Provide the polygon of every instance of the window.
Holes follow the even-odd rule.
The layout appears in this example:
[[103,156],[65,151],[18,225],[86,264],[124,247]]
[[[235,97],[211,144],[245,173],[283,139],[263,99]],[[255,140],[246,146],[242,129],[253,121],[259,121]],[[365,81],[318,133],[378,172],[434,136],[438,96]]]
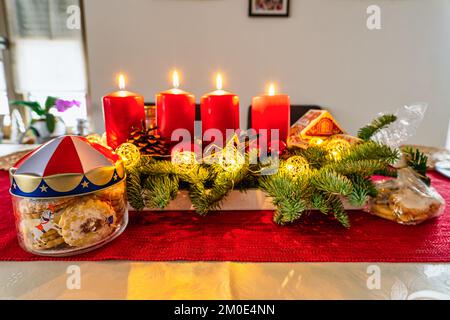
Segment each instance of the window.
[[28,95],[27,100],[40,102],[42,106],[48,96],[55,96],[67,100],[76,100],[81,102],[80,108],[75,107],[68,110],[63,113],[54,112],[54,114],[62,118],[66,126],[70,128],[75,128],[77,124],[77,119],[87,119],[86,104],[86,97],[85,93],[69,92],[61,92],[63,91],[56,92],[46,91],[45,93],[37,92],[32,92]]
[[8,20],[14,65],[15,91],[25,99],[43,102],[47,96],[55,96],[64,99],[77,100],[81,102],[81,107],[59,114],[70,129],[76,126],[77,119],[87,119],[86,102],[87,83],[86,79],[84,51],[81,28],[69,28],[66,23],[72,13],[67,9],[73,6],[79,6],[79,0],[7,0]]
[[3,62],[0,60],[0,116],[9,114],[9,110],[7,93],[6,80],[5,75]]

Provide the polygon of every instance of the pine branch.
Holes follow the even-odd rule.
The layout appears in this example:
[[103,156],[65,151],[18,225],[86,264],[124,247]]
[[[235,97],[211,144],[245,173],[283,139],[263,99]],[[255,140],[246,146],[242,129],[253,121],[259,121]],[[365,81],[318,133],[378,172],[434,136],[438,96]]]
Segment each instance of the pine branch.
[[350,223],[349,218],[346,212],[343,204],[339,197],[331,197],[329,201],[330,201],[330,206],[334,215],[335,218],[346,228],[350,228]]
[[352,190],[352,184],[350,180],[346,177],[340,174],[330,170],[326,169],[321,169],[314,174],[311,180],[312,185],[314,185],[318,190],[333,194],[339,195],[346,196],[350,194]]
[[398,173],[396,168],[389,166],[387,166],[387,167],[381,170],[378,170],[374,172],[374,175],[376,175],[388,177],[396,178],[398,174],[396,173]]
[[154,160],[153,158],[147,157],[142,157],[141,162],[139,166],[141,167],[141,173],[144,175],[159,175],[176,174],[177,172],[176,168],[174,166],[171,161],[163,160]]
[[362,175],[366,177],[371,176],[376,172],[380,170],[384,170],[386,168],[386,164],[378,160],[358,160],[354,161],[347,160],[343,161],[328,164],[328,165],[324,166],[325,169],[334,171],[338,173],[346,176],[351,174],[355,174]]
[[402,150],[406,162],[408,166],[412,168],[420,177],[420,178],[428,187],[431,183],[431,179],[427,176],[427,167],[428,157],[418,149],[414,149],[410,147]]
[[307,196],[308,180],[308,176],[300,176],[295,179],[279,171],[277,174],[270,176],[263,177],[260,182],[260,187],[273,199],[273,203],[277,208],[276,212],[274,216],[274,221],[278,224],[284,224],[291,223],[300,218],[301,216],[307,208],[306,203],[303,198]]
[[210,209],[208,200],[207,196],[207,192],[205,187],[203,183],[198,183],[191,185],[191,186],[189,190],[189,196],[192,203],[198,214],[202,215],[206,215],[209,211]]
[[358,137],[363,140],[367,141],[371,139],[373,135],[379,131],[380,130],[386,127],[397,120],[397,116],[390,114],[386,115],[384,115],[374,120],[368,125],[364,127],[361,128],[358,132]]
[[292,223],[300,218],[304,212],[308,208],[303,200],[296,201],[292,199],[289,201],[284,201],[278,204],[277,214],[274,216],[274,220],[277,224],[284,225],[290,223]]
[[357,207],[362,206],[367,202],[369,194],[372,191],[369,180],[362,177],[358,175],[354,175],[351,179],[351,180],[353,184],[353,189],[351,193],[348,198],[350,203],[351,204]]
[[154,208],[163,209],[169,204],[171,200],[175,199],[178,193],[178,187],[179,183],[178,178],[174,177],[166,176],[153,176],[148,178],[144,183],[144,188],[143,197],[146,207],[150,208]]
[[378,193],[378,191],[374,183],[371,178],[372,177],[364,177],[356,175],[351,175],[350,178],[353,184],[357,183],[360,187],[365,189],[369,197],[376,197]]
[[[190,198],[197,212],[201,215],[205,215],[210,211],[217,210],[221,208],[221,203],[224,199],[234,188],[238,184],[247,176],[248,170],[248,165],[244,165],[240,170],[229,172],[224,170],[219,166],[213,165],[209,167],[214,173],[215,177],[212,181],[200,182],[193,184],[190,190]],[[211,182],[212,187],[207,189],[205,185],[209,182]]]
[[207,181],[211,180],[216,176],[206,168],[202,166],[198,165],[197,167],[192,170],[183,172],[178,172],[178,176],[180,177],[180,180],[184,181],[190,184],[206,183]]
[[140,174],[138,167],[131,167],[133,168],[128,168],[127,173],[127,194],[128,200],[131,206],[135,209],[139,211],[144,210],[145,206],[142,196],[142,190]]
[[328,153],[324,148],[316,146],[311,146],[306,149],[298,148],[293,148],[289,150],[290,154],[292,155],[296,155],[304,157],[308,162],[311,167],[317,169],[321,168],[326,162],[327,164],[327,155]]
[[328,214],[330,210],[328,201],[322,193],[316,192],[318,193],[313,193],[311,197],[311,207],[318,210],[322,213],[326,215]]
[[371,141],[355,145],[343,156],[343,161],[349,161],[372,160],[377,160],[385,162],[387,164],[393,164],[398,160],[400,155],[398,150],[394,150],[387,146]]

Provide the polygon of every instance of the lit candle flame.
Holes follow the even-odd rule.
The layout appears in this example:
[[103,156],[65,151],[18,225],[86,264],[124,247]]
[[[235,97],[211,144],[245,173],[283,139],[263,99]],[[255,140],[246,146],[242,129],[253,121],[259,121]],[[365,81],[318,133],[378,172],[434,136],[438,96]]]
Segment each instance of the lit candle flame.
[[117,82],[118,80],[118,85],[120,90],[124,90],[126,86],[126,82],[125,77],[123,74],[119,74],[118,78]]
[[217,90],[222,90],[223,88],[223,79],[221,74],[219,73],[218,72],[216,79],[216,86]]
[[275,94],[275,86],[272,82],[269,86],[268,93],[269,96],[274,96]]
[[177,89],[179,88],[180,84],[180,80],[179,75],[176,69],[174,72],[173,70],[172,80],[173,78],[173,87]]

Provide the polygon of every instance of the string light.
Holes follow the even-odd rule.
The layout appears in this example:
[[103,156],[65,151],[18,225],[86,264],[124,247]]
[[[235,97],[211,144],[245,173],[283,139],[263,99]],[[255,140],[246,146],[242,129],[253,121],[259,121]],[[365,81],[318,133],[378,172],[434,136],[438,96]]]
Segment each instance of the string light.
[[131,143],[123,143],[116,149],[116,153],[121,157],[124,163],[125,167],[129,168],[135,166],[140,160],[140,152],[138,148],[138,147]]
[[308,162],[304,157],[300,156],[293,156],[288,159],[287,159],[282,168],[282,171],[287,174],[295,178],[306,172],[310,171],[310,167]]
[[348,141],[341,139],[337,139],[337,138],[329,141],[326,145],[326,149],[328,152],[330,158],[335,161],[339,161],[342,159],[342,155],[347,151],[350,149],[351,145]]
[[93,143],[101,145],[104,147],[109,149],[112,150],[112,148],[108,146],[107,141],[107,137],[106,132],[101,135],[97,134],[91,134],[86,136],[86,139],[91,143]]
[[260,158],[260,165],[262,166],[260,170],[260,174],[263,175],[270,175],[274,174],[279,170],[280,166],[280,158],[277,156],[273,156],[265,158]]
[[101,145],[102,143],[102,137],[98,134],[94,133],[96,134],[90,134],[86,136],[86,138],[90,143],[99,144]]
[[326,142],[325,140],[319,137],[314,137],[310,139],[309,144],[311,146],[324,146]]
[[220,165],[225,171],[230,172],[236,172],[240,170],[243,166],[245,163],[245,158],[243,154],[236,148],[234,147],[228,146],[222,150],[220,155],[219,158],[219,163]]
[[171,157],[171,161],[174,166],[181,172],[184,172],[189,171],[195,168],[195,167],[198,163],[196,153],[191,151],[173,151]]

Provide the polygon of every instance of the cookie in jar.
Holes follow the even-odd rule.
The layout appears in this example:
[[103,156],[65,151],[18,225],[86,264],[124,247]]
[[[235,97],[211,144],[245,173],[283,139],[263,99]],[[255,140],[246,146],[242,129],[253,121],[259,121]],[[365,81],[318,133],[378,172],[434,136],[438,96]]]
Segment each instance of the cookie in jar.
[[11,186],[10,191],[12,199],[19,243],[27,251],[36,255],[51,256],[71,256],[95,249],[113,240],[123,232],[128,222],[128,213],[126,204],[125,171],[122,161],[116,154],[104,147],[77,136],[63,136],[49,142],[22,158],[10,171]]

